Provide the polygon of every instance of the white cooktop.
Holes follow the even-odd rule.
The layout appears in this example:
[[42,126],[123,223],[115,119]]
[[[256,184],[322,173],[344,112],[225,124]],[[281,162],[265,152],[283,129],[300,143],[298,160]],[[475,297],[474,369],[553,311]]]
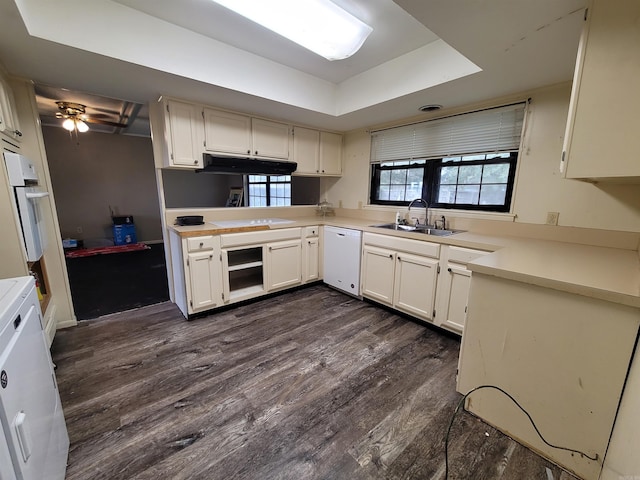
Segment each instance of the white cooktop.
[[294,223],[294,221],[285,219],[277,218],[265,218],[261,219],[254,219],[236,220],[218,221],[208,222],[214,225],[225,228],[242,227],[248,226],[263,225],[274,225],[283,224]]

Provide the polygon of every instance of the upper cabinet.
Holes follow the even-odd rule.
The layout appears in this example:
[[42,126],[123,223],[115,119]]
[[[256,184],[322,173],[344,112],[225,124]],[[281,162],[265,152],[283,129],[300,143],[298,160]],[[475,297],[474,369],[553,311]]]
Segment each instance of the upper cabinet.
[[205,150],[208,152],[220,152],[247,155],[251,153],[252,140],[251,133],[251,121],[250,117],[233,113],[221,111],[205,107],[203,111],[205,138]]
[[205,151],[224,154],[234,154],[258,157],[289,159],[289,126],[281,123],[251,117],[239,114],[217,110],[205,107],[203,111],[205,138]]
[[13,140],[19,140],[22,135],[20,129],[12,91],[6,79],[0,74],[0,132]]
[[204,149],[201,108],[197,105],[173,100],[166,100],[162,103],[165,146],[163,154],[164,159],[161,166],[185,168],[202,168],[203,162],[202,154]]
[[592,0],[587,11],[587,17],[579,48],[561,166],[567,178],[616,182],[640,183],[640,163],[637,159],[637,153],[640,148],[640,136],[637,131],[637,113],[640,109],[640,90],[637,85],[640,74],[640,56],[637,49],[640,44],[640,3],[636,0]]
[[293,132],[293,156],[292,160],[297,162],[296,174],[304,175],[323,176],[337,176],[342,174],[342,146],[343,140],[342,135],[338,134],[300,127],[294,127]]

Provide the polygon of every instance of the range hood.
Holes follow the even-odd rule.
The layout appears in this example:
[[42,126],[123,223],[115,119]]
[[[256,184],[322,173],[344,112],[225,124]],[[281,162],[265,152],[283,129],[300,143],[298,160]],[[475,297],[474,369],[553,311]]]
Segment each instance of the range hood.
[[203,158],[204,168],[196,170],[196,173],[242,174],[273,175],[288,175],[295,171],[298,163],[278,160],[269,160],[250,158],[216,156],[204,153]]

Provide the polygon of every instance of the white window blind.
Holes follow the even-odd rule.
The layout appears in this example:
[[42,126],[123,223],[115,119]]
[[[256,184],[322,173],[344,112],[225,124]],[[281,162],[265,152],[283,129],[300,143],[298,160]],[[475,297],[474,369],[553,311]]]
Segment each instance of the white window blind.
[[371,162],[376,163],[385,161],[424,158],[438,158],[455,155],[518,150],[523,126],[525,103],[522,103],[465,114],[372,132]]

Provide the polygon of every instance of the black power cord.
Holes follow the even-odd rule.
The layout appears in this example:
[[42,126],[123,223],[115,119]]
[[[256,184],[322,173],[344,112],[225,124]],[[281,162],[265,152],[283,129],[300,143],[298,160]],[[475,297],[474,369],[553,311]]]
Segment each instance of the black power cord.
[[537,434],[545,444],[553,448],[578,454],[592,461],[598,461],[598,454],[591,456],[581,451],[555,445],[547,441],[543,436],[536,425],[531,416],[520,404],[513,396],[501,388],[493,385],[482,385],[472,389],[463,396],[458,403],[451,418],[445,438],[445,480],[448,480],[449,476],[448,447],[450,432],[455,418],[458,412],[461,408],[468,397],[473,393],[482,389],[493,389],[498,391],[506,396],[526,415]]

